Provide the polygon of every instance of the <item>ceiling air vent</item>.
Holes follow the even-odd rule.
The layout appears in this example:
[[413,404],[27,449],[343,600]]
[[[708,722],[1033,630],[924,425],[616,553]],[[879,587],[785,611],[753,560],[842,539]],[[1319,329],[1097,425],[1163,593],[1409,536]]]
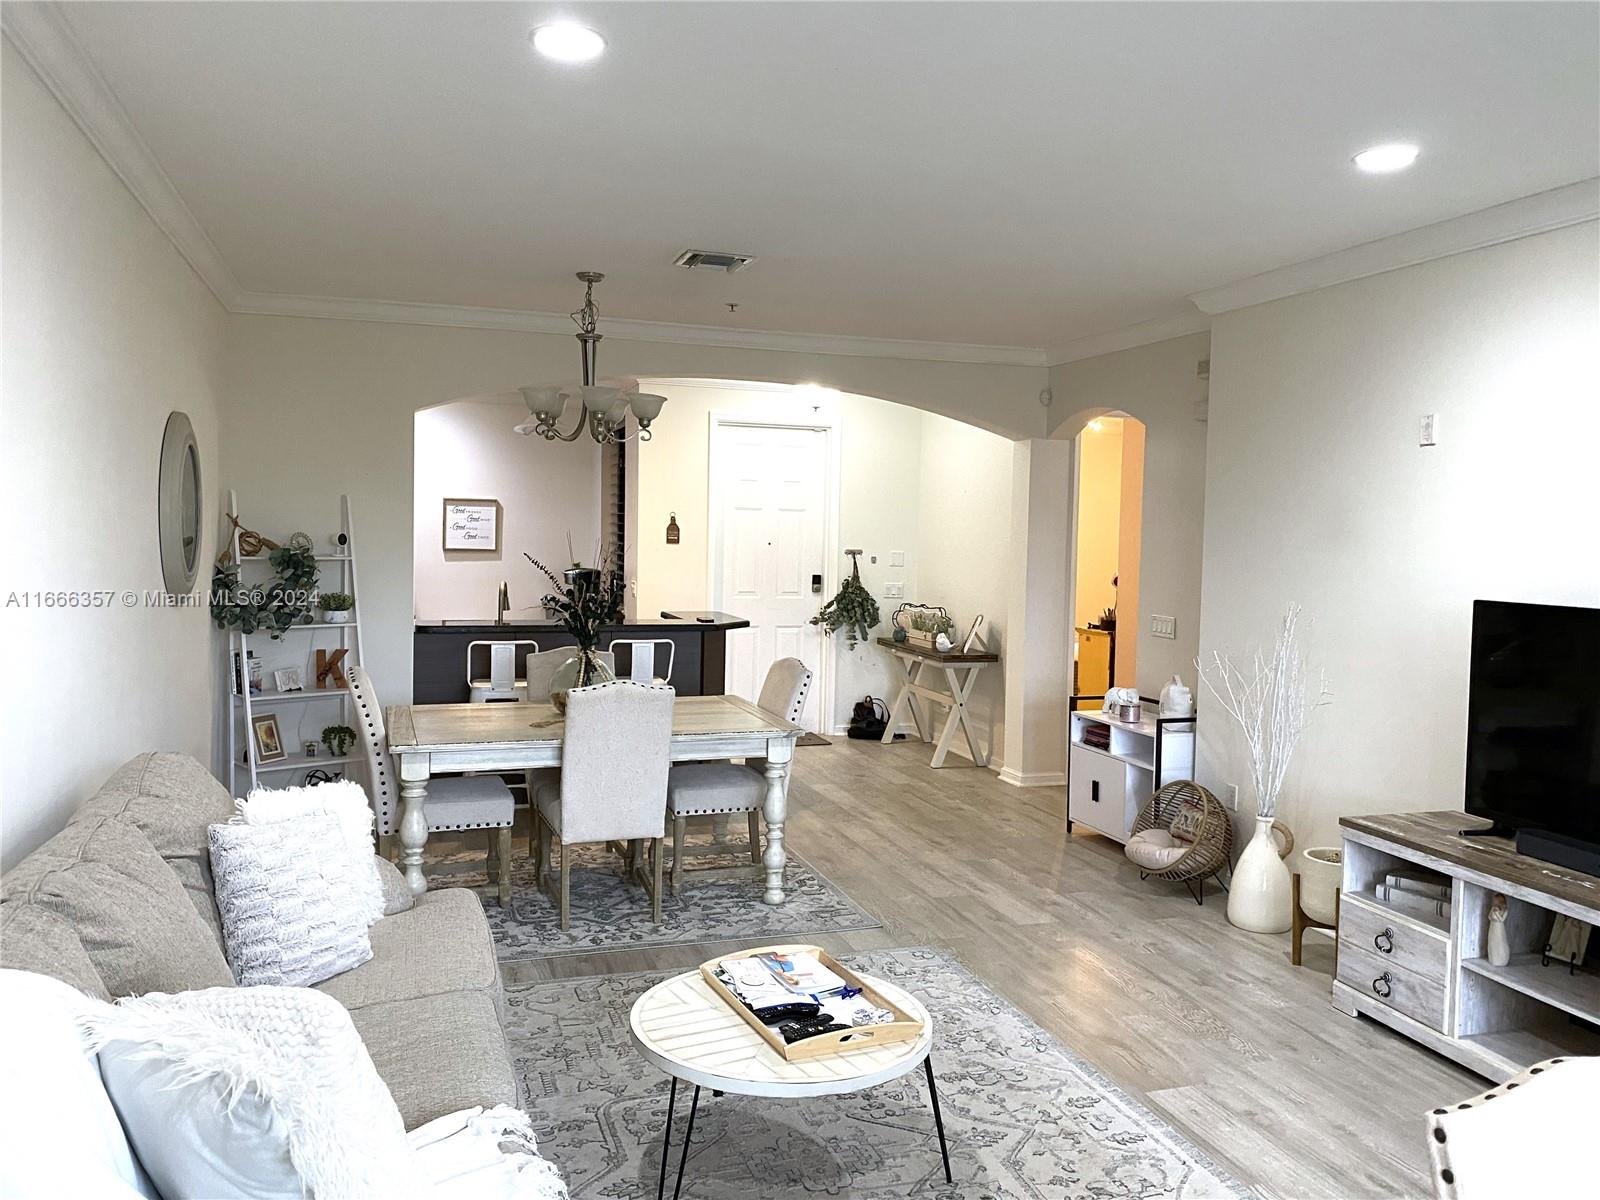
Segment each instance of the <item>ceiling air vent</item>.
[[674,259],[674,265],[693,270],[706,270],[732,273],[742,269],[754,261],[755,256],[729,252],[693,250],[687,250]]

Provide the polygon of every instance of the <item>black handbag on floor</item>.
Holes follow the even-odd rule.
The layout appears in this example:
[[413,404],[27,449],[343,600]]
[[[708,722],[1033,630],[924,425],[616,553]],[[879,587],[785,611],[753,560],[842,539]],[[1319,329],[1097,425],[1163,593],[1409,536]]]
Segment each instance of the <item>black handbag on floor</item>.
[[852,711],[852,717],[847,728],[847,736],[852,739],[861,740],[880,740],[886,728],[888,714],[886,706],[880,699],[868,695],[861,701],[856,703]]

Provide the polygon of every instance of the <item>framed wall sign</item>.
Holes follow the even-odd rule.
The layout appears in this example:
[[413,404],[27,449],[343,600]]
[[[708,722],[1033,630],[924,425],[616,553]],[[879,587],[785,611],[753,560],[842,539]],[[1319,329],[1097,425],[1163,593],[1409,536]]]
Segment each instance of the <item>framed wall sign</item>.
[[490,499],[444,499],[443,504],[443,546],[444,550],[491,551],[498,550],[498,527],[499,501]]

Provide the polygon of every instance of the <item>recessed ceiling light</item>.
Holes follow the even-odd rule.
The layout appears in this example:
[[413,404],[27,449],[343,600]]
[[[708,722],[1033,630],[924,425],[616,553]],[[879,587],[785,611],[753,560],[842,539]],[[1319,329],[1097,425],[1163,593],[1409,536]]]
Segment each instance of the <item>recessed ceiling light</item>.
[[1407,143],[1390,143],[1372,147],[1355,155],[1352,160],[1358,168],[1369,173],[1388,173],[1403,170],[1411,166],[1419,155],[1419,149],[1416,145]]
[[535,49],[546,58],[568,63],[587,62],[600,56],[605,48],[605,41],[596,31],[572,22],[558,22],[534,29],[531,39]]

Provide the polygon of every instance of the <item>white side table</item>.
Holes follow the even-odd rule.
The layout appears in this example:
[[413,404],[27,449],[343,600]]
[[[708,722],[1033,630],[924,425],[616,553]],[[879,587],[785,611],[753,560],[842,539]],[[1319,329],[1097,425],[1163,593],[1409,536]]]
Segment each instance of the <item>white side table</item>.
[[708,986],[697,969],[661,982],[641,996],[630,1011],[630,1034],[642,1057],[672,1078],[657,1197],[663,1197],[678,1082],[694,1083],[694,1094],[681,1152],[673,1198],[680,1192],[701,1089],[769,1098],[797,1098],[854,1093],[892,1080],[924,1066],[947,1183],[953,1181],[931,1058],[933,1021],[922,1004],[901,988],[872,977],[871,986],[925,1024],[923,1035],[918,1040],[843,1052],[793,1064],[782,1058]]

